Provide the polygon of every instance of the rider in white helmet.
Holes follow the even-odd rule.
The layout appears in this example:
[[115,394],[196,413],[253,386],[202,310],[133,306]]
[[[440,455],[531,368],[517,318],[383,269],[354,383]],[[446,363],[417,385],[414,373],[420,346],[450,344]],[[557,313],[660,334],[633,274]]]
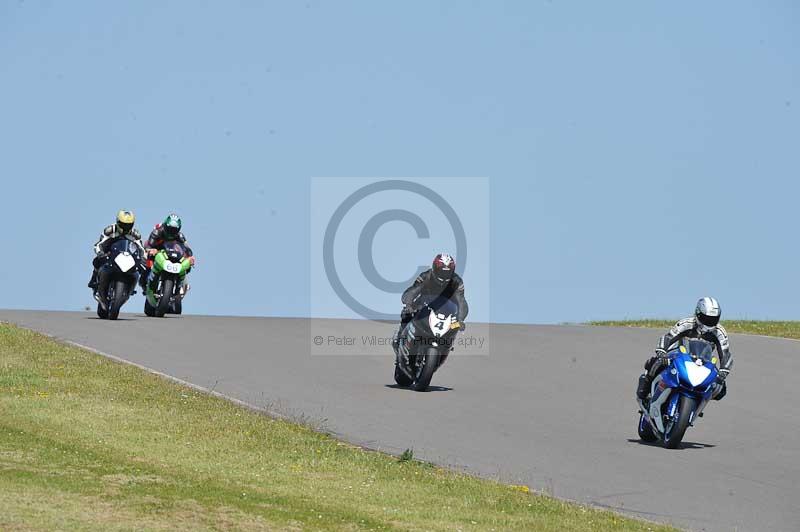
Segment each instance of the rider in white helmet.
[[649,395],[652,382],[655,377],[667,364],[667,352],[677,347],[682,339],[687,338],[703,339],[714,344],[720,359],[718,381],[720,385],[714,395],[714,399],[719,400],[726,395],[727,391],[725,381],[733,365],[733,358],[730,350],[727,332],[719,323],[721,315],[720,305],[714,297],[704,297],[697,302],[694,316],[679,321],[659,340],[654,356],[645,363],[646,373],[640,376],[636,395],[643,400]]

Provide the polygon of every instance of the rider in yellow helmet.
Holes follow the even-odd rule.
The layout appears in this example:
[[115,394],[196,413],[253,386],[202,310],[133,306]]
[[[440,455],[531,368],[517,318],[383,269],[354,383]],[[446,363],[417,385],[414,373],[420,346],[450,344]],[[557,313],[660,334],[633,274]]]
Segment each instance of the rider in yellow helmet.
[[[96,289],[98,268],[105,262],[108,249],[113,243],[122,238],[125,238],[131,241],[140,248],[141,255],[143,258],[145,253],[141,238],[141,233],[134,227],[135,221],[135,216],[133,212],[128,210],[120,210],[117,214],[115,224],[107,226],[102,232],[100,238],[94,246],[95,257],[92,264],[94,268],[91,279],[88,285],[91,289]],[[138,266],[141,272],[144,265],[140,264]]]

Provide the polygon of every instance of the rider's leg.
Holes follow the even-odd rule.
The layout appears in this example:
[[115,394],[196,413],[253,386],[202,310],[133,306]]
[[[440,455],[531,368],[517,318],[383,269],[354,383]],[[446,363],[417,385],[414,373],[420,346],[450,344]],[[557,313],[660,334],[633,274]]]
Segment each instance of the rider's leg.
[[656,356],[649,359],[644,365],[646,372],[639,377],[639,380],[636,393],[637,397],[642,400],[646,399],[650,393],[650,389],[653,380],[663,367],[662,359]]
[[93,267],[93,271],[89,282],[87,287],[94,289],[97,287],[97,282],[98,268],[104,263],[105,259],[102,257],[95,257],[92,262]]
[[407,307],[404,307],[401,312],[400,319],[400,323],[393,339],[393,346],[396,351],[398,347],[400,339],[407,325],[412,319],[413,315]]

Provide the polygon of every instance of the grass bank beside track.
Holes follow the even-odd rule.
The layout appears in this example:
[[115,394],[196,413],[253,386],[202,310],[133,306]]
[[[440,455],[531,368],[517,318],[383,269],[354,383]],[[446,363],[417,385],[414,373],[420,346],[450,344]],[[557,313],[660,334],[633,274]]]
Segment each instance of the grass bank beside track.
[[213,530],[616,530],[633,531],[669,529],[535,494],[527,489],[479,479],[426,464],[361,449],[297,424],[272,418],[81,349],[59,343],[36,333],[0,322],[0,530]]
[[[794,339],[800,339],[800,321],[766,321],[744,320],[723,320],[722,324],[729,333],[740,333]],[[677,320],[621,320],[617,321],[595,321],[589,322],[590,325],[605,326],[632,327],[657,328],[666,330],[674,325]]]

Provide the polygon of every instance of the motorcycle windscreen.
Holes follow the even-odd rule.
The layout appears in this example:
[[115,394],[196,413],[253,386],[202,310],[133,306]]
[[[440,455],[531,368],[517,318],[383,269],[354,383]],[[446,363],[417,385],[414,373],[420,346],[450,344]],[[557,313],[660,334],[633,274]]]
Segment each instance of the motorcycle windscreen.
[[716,363],[715,350],[715,345],[704,340],[694,339],[688,342],[687,349],[689,353],[702,360],[707,362]]
[[164,243],[163,248],[169,259],[174,262],[180,262],[184,258],[185,252],[185,248],[177,241],[168,241]]
[[116,253],[122,253],[126,251],[132,253],[135,247],[128,239],[124,238],[120,238],[112,244],[109,250],[113,256]]
[[439,296],[434,299],[427,304],[437,315],[441,315],[448,316],[457,314],[457,305],[451,300],[445,297]]

